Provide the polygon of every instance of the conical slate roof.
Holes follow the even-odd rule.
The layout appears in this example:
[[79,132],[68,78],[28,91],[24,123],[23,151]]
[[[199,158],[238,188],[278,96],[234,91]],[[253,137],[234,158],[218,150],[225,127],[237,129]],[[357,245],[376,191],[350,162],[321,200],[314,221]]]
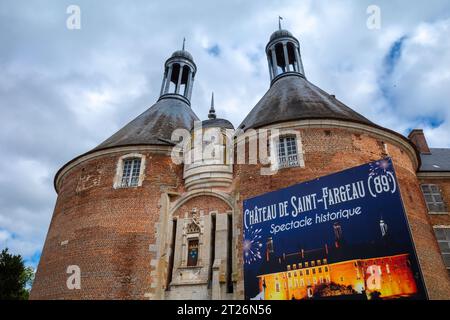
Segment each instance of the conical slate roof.
[[171,140],[171,136],[173,131],[178,128],[183,128],[189,130],[198,118],[187,103],[181,99],[174,97],[166,97],[159,100],[152,106],[94,149],[91,151],[120,146],[135,145],[172,145]]
[[334,97],[314,85],[301,76],[294,75],[290,75],[278,79],[273,83],[271,87],[246,117],[239,127],[244,130],[260,127],[275,123],[295,120],[314,119],[331,119],[344,120],[367,124],[374,126],[375,124],[339,101]]

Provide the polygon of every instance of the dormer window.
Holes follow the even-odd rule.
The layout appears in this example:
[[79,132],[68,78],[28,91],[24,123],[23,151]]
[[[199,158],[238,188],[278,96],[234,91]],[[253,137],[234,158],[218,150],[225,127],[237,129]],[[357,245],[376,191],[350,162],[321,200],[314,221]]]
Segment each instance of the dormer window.
[[118,162],[117,165],[116,175],[114,179],[114,188],[121,188],[136,187],[141,186],[144,178],[145,160],[145,156],[140,154],[129,154],[121,157]]
[[278,151],[278,167],[281,168],[294,167],[299,166],[298,152],[296,139],[296,135],[290,135],[288,136],[284,136],[279,138]]

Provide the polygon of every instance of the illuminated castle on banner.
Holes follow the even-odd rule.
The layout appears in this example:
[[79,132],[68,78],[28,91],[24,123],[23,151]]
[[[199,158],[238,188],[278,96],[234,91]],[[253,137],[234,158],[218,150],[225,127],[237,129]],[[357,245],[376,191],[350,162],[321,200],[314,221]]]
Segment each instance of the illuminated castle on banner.
[[[414,296],[417,292],[417,287],[408,254],[397,254],[380,257],[357,259],[353,258],[345,260],[346,253],[342,228],[339,223],[334,223],[333,227],[335,238],[335,246],[330,248],[326,243],[323,248],[307,250],[301,249],[300,252],[284,253],[278,258],[271,257],[274,251],[273,239],[268,239],[266,253],[266,262],[271,264],[271,269],[277,269],[281,271],[258,275],[260,293],[253,299],[276,300],[326,298],[337,296],[346,296],[363,299],[378,299],[381,295],[384,299]],[[381,235],[383,239],[387,237],[387,225],[382,218],[380,221]],[[365,252],[376,252],[377,247],[364,246]]]

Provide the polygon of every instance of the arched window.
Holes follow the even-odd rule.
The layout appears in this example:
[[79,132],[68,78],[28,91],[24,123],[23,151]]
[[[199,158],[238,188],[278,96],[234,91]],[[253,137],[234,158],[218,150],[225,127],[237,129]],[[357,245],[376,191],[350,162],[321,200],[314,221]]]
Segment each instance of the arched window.
[[189,67],[188,66],[184,66],[182,70],[182,72],[180,86],[179,90],[178,90],[181,95],[187,96],[188,80],[189,71]]
[[284,51],[283,46],[281,43],[277,43],[275,47],[276,62],[277,74],[279,74],[283,73],[287,71],[286,68],[284,56]]
[[173,64],[172,68],[172,72],[171,77],[169,80],[169,86],[167,94],[168,93],[175,93],[178,81],[178,79],[180,75],[180,65],[176,63],[177,64]]
[[137,187],[142,185],[143,180],[144,176],[145,160],[145,156],[140,154],[130,154],[120,157],[117,166],[116,175],[114,179],[114,188],[118,188]]
[[290,71],[294,71],[299,72],[298,67],[296,62],[295,51],[296,50],[294,45],[292,42],[288,42],[287,45],[288,61],[290,69]]

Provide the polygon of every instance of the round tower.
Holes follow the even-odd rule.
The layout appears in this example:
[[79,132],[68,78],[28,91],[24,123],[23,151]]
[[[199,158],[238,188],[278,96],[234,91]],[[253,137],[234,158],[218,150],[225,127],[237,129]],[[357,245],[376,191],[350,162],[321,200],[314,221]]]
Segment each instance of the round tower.
[[196,189],[209,188],[213,188],[226,189],[231,185],[233,176],[232,158],[233,154],[231,147],[232,145],[232,137],[234,133],[234,127],[228,120],[217,118],[214,106],[214,93],[212,93],[210,111],[209,109],[208,119],[201,122],[196,122],[192,130],[192,141],[188,153],[189,162],[184,165],[184,173],[185,185],[188,191]]
[[31,299],[143,299],[161,297],[160,289],[165,287],[163,276],[157,272],[157,257],[165,247],[165,241],[161,240],[160,228],[170,220],[166,209],[169,195],[183,190],[183,166],[174,164],[171,158],[171,151],[176,142],[171,141],[172,132],[179,128],[190,130],[198,118],[189,105],[196,68],[193,58],[186,50],[177,51],[166,61],[161,96],[156,103],[98,146],[68,162],[57,173],[54,181],[58,197],[31,293]]
[[[422,198],[416,175],[420,160],[416,149],[407,138],[396,132],[375,124],[340,101],[333,95],[327,93],[308,81],[305,76],[301,58],[299,41],[288,30],[284,30],[280,27],[270,37],[266,51],[271,82],[268,90],[239,126],[240,133],[236,140],[237,149],[244,145],[247,152],[245,162],[236,164],[234,172],[235,185],[239,187],[239,209],[236,211],[242,214],[243,200],[353,167],[389,156],[393,159],[407,215],[414,239],[421,238],[416,244],[417,249],[427,285],[434,285],[434,276],[425,270],[433,270],[433,261],[438,254],[433,252],[433,257],[428,257],[427,248],[432,247],[433,232],[427,222],[427,212],[424,202],[416,200]],[[251,164],[248,153],[256,153],[255,143],[260,148],[268,143],[271,163],[265,164],[259,153],[257,165]],[[270,139],[266,140],[264,131],[269,132]],[[242,238],[240,242],[238,252],[242,251]],[[242,254],[237,264],[243,264]],[[242,228],[242,216],[238,220]],[[237,285],[242,291],[243,284]]]

